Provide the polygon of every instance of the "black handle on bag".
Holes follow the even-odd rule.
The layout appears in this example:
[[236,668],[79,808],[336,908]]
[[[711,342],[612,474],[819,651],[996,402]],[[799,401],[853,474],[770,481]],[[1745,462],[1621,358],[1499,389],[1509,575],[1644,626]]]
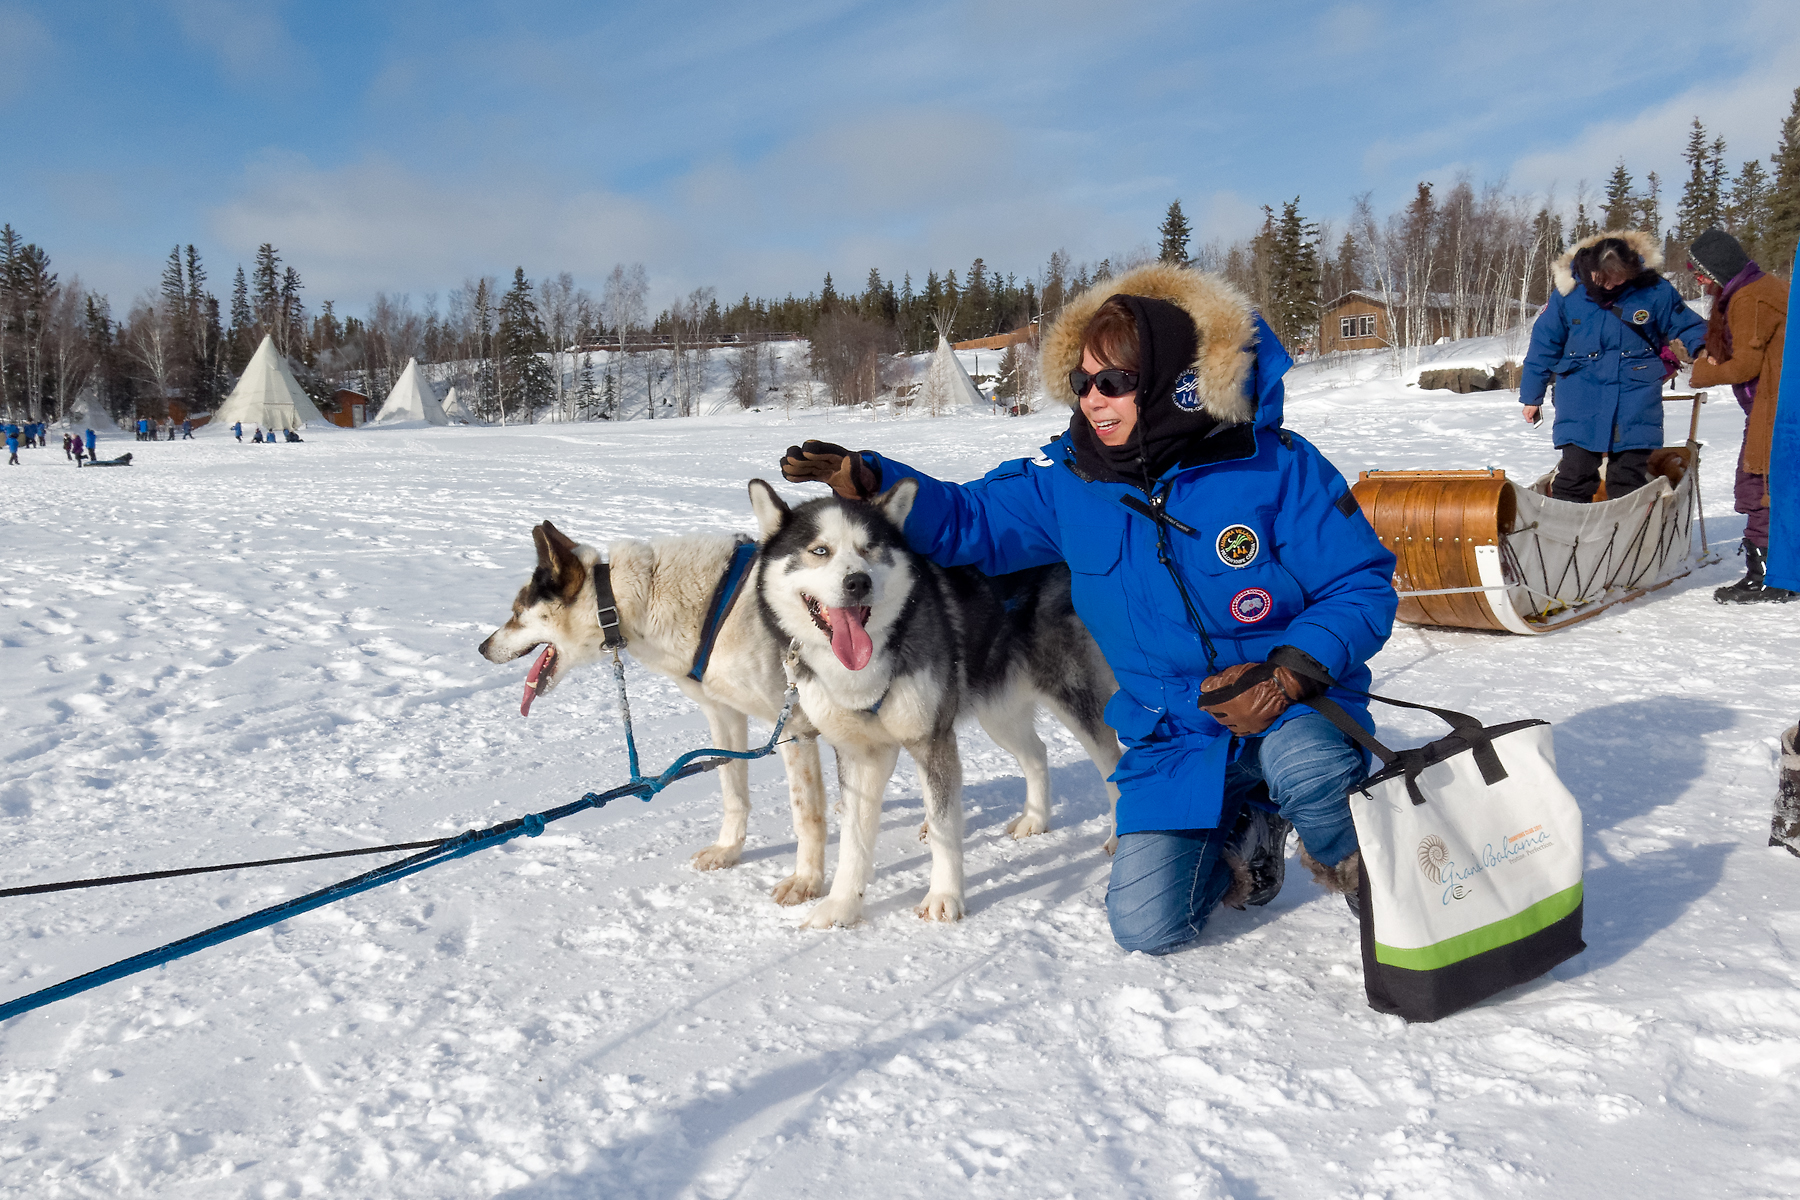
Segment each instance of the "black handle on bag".
[[[1410,798],[1416,806],[1426,803],[1415,782],[1419,773],[1440,758],[1429,755],[1432,746],[1396,752],[1383,745],[1349,715],[1337,702],[1322,694],[1303,701],[1334,724],[1339,730],[1380,759],[1386,768],[1403,771]],[[1509,776],[1492,744],[1492,733],[1475,718],[1461,712],[1384,697],[1355,689],[1342,689],[1396,707],[1409,708],[1433,713],[1453,728],[1452,738],[1469,747],[1485,784],[1492,787]],[[1265,665],[1270,676],[1277,665],[1328,687],[1340,687],[1320,663],[1297,648],[1283,645],[1272,651]],[[1256,674],[1254,669],[1243,678]]]

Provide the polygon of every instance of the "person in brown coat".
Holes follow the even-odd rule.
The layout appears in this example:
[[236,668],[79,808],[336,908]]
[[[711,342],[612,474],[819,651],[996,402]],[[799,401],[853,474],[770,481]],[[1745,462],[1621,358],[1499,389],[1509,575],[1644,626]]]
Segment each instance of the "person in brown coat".
[[1714,590],[1715,599],[1722,603],[1787,602],[1800,593],[1764,584],[1770,518],[1769,463],[1782,364],[1788,293],[1788,283],[1761,270],[1732,235],[1710,228],[1690,246],[1688,265],[1712,301],[1704,354],[1695,357],[1690,381],[1695,388],[1730,385],[1746,416],[1746,429],[1735,476],[1735,510],[1748,518],[1742,548],[1748,572],[1738,583]]

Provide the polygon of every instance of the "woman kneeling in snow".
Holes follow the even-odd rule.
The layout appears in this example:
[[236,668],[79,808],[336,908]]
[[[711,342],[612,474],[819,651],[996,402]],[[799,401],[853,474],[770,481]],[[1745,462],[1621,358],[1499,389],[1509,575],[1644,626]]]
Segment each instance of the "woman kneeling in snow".
[[[1133,271],[1069,303],[1044,345],[1044,378],[1069,387],[1071,426],[1033,458],[1006,463],[971,485],[948,484],[880,455],[814,442],[791,450],[782,465],[787,480],[823,480],[847,498],[865,498],[910,476],[921,488],[903,529],[911,547],[938,562],[1002,574],[1061,560],[1072,568],[1074,604],[1120,681],[1104,716],[1127,748],[1118,770],[1118,843],[1106,902],[1113,933],[1122,948],[1161,954],[1194,940],[1216,904],[1266,903],[1279,890],[1289,821],[1300,835],[1303,860],[1326,888],[1356,896],[1361,863],[1346,794],[1367,773],[1363,751],[1304,701],[1320,687],[1288,669],[1221,705],[1206,702],[1280,647],[1296,649],[1318,674],[1366,691],[1369,659],[1388,639],[1397,602],[1391,581],[1394,564],[1328,460],[1281,425],[1286,351],[1240,293],[1214,277],[1159,263]],[[1370,727],[1363,698],[1334,688],[1332,697]]]

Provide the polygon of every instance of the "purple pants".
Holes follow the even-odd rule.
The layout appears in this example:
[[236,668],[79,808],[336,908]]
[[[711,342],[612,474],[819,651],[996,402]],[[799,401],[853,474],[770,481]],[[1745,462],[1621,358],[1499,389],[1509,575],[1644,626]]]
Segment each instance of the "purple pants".
[[[1764,549],[1768,548],[1771,510],[1763,501],[1767,483],[1766,476],[1748,473],[1744,465],[1743,449],[1741,446],[1734,484],[1734,511],[1747,516],[1745,538],[1750,544]],[[1746,440],[1748,433],[1748,418],[1755,399],[1747,400],[1740,396],[1738,400],[1746,415]]]

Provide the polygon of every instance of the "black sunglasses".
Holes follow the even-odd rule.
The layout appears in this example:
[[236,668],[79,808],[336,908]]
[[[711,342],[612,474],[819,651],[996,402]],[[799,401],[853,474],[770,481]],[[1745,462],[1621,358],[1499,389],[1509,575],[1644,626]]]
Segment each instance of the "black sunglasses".
[[1135,392],[1140,384],[1138,372],[1109,367],[1091,375],[1078,368],[1069,373],[1069,384],[1078,399],[1084,398],[1091,386],[1097,386],[1102,396],[1108,398],[1115,398]]

